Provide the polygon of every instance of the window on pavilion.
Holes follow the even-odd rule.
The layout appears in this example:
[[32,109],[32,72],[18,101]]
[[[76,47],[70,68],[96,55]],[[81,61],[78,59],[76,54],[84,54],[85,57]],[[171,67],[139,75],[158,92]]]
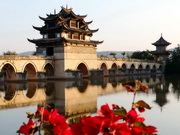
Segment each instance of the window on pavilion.
[[72,37],[72,35],[69,31],[68,36],[68,38],[71,39]]
[[73,39],[79,39],[79,34],[78,33],[74,33],[73,35]]
[[71,20],[70,23],[71,23],[70,26],[74,28],[77,28],[77,22],[75,20]]

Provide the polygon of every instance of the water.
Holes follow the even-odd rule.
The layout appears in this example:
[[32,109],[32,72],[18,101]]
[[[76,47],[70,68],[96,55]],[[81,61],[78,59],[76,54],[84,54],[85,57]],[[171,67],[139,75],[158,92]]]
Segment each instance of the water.
[[108,103],[109,105],[113,104],[117,104],[124,107],[128,110],[130,109],[133,97],[132,93],[128,92],[123,88],[122,84],[130,80],[141,80],[144,84],[149,86],[149,93],[143,93],[141,92],[136,95],[136,101],[141,99],[147,102],[152,108],[151,110],[147,110],[140,115],[146,118],[145,123],[148,125],[152,125],[157,127],[159,135],[176,135],[180,134],[179,122],[180,120],[180,77],[176,76],[170,76],[166,77],[159,75],[157,76],[141,76],[127,77],[109,78],[88,80],[78,81],[59,81],[39,82],[17,83],[12,83],[0,84],[0,135],[17,135],[16,132],[22,123],[27,121],[25,112],[35,112],[37,107],[47,103],[52,106],[58,109],[60,113],[66,115],[68,120],[70,123],[75,122],[78,118],[86,115],[90,113],[96,113],[97,109],[99,109],[101,105]]

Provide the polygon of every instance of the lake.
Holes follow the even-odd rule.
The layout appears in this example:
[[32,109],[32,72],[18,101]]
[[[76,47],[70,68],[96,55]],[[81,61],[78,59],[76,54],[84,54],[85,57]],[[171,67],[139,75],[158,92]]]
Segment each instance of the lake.
[[133,97],[133,93],[127,92],[122,85],[128,81],[139,80],[149,87],[149,93],[138,92],[136,96],[136,101],[141,100],[141,99],[147,102],[152,108],[151,110],[147,110],[140,115],[146,118],[145,123],[148,125],[152,125],[157,127],[159,135],[176,135],[180,134],[179,121],[180,123],[180,76],[170,76],[156,75],[150,76],[151,75],[142,76],[136,76],[112,77],[92,79],[87,79],[76,81],[57,81],[35,82],[13,83],[4,83],[0,84],[0,134],[5,135],[17,135],[16,131],[17,131],[23,122],[27,122],[26,112],[30,112],[35,113],[37,106],[41,106],[45,103],[48,103],[49,105],[58,109],[60,113],[66,116],[69,123],[74,123],[81,117],[91,114],[95,114],[101,105],[108,103],[109,105],[113,104],[117,104],[124,107],[128,110],[130,110],[132,102]]

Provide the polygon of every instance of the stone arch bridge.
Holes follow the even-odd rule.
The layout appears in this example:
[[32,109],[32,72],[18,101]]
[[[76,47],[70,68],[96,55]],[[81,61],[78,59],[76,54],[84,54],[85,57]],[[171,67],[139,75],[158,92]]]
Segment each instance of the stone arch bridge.
[[140,74],[163,73],[164,67],[163,63],[159,63],[152,61],[142,61],[142,60],[119,58],[120,59],[114,58],[105,58],[101,57],[97,58],[94,60],[87,60],[89,59],[81,60],[74,60],[59,59],[57,57],[53,56],[29,56],[9,55],[4,55],[0,56],[0,80],[3,81],[11,81],[26,80],[49,79],[81,78],[84,77],[99,77],[108,76],[125,75]]

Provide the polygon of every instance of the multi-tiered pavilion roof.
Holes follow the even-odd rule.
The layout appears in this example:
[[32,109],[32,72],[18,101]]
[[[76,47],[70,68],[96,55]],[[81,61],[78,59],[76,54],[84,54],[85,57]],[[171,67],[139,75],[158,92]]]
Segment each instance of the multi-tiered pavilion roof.
[[87,22],[83,19],[87,16],[85,15],[76,15],[72,10],[72,8],[69,9],[67,8],[62,7],[61,11],[58,13],[51,14],[47,14],[47,17],[43,18],[44,17],[39,17],[40,19],[44,21],[44,26],[40,27],[37,27],[33,26],[34,29],[38,30],[43,37],[44,38],[38,39],[27,39],[31,42],[36,44],[36,46],[50,46],[62,45],[62,41],[63,43],[76,44],[91,45],[95,46],[103,42],[101,41],[96,41],[90,40],[90,37],[92,37],[94,33],[98,31],[98,29],[94,30],[91,30],[88,25],[92,23],[92,21],[88,22]]

